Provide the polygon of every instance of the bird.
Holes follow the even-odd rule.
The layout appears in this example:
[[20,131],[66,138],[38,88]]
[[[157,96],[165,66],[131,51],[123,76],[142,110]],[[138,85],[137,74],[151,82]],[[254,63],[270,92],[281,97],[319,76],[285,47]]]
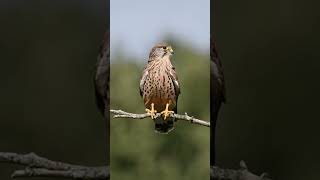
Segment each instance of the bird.
[[109,115],[110,99],[110,94],[109,92],[110,88],[109,84],[110,80],[110,32],[107,30],[105,33],[104,37],[99,49],[99,54],[97,58],[97,63],[96,63],[94,79],[95,98],[97,106],[99,110],[103,116],[105,122],[106,128],[105,137],[106,135],[106,141],[105,145],[107,157],[106,161],[109,166],[110,162],[110,119]]
[[[167,43],[158,43],[150,50],[148,62],[143,72],[141,77],[139,89],[140,89],[140,94],[143,99],[146,111],[154,121],[155,125],[155,132],[163,134],[167,134],[174,129],[175,119],[170,115],[177,113],[177,109],[178,97],[180,93],[180,86],[175,68],[171,62],[171,58],[174,52],[171,46]],[[158,111],[161,115],[156,117]]]
[[215,42],[213,38],[211,38],[210,41],[210,93],[210,114],[211,112],[210,119],[210,143],[211,147],[210,150],[211,150],[210,157],[210,164],[211,166],[215,165],[215,152],[216,148],[215,145],[216,125],[219,109],[220,111],[221,104],[226,102],[226,91],[224,73],[223,69],[222,64],[218,55]]
[[109,31],[107,31],[104,35],[104,37],[99,49],[99,54],[97,58],[97,61],[95,69],[94,83],[96,102],[98,108],[104,117],[109,117],[109,110],[108,105],[109,107],[109,98],[110,100],[109,93],[110,72],[110,52],[109,43],[110,45]]

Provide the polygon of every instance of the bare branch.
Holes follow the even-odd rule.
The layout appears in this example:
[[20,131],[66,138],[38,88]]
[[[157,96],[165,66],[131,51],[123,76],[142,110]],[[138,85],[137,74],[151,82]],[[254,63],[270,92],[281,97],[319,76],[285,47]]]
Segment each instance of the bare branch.
[[[112,117],[117,118],[126,118],[139,119],[143,119],[149,117],[150,117],[150,113],[138,114],[126,112],[122,110],[110,110],[111,113],[116,114]],[[180,120],[187,121],[191,123],[208,127],[210,127],[210,122],[198,119],[188,115],[186,112],[184,115],[174,114],[169,115],[177,120]],[[159,114],[158,112],[155,117],[157,117],[161,116],[160,112]]]
[[109,167],[105,166],[97,167],[91,167],[75,165],[56,161],[49,160],[45,158],[39,156],[33,153],[25,154],[21,154],[4,152],[0,152],[0,162],[4,162],[17,164],[26,166],[26,168],[22,170],[17,170],[13,172],[12,176],[13,178],[18,177],[58,177],[80,179],[86,179],[90,180],[99,179],[109,179]]
[[[70,164],[62,162],[54,161],[41,157],[33,153],[25,154],[20,154],[8,152],[0,152],[0,162],[4,162],[17,164],[22,165],[27,167],[21,170],[15,170],[11,177],[15,178],[24,177],[50,177],[69,178],[74,179],[97,180],[105,180],[110,178],[109,167],[105,166],[95,167],[90,167]],[[258,176],[250,172],[245,164],[242,160],[240,163],[240,169],[236,170],[230,169],[222,169],[216,166],[210,166],[210,180],[272,180],[268,178],[266,173],[261,174],[263,175]]]
[[249,171],[244,161],[241,161],[240,164],[240,169],[236,170],[230,169],[222,169],[216,166],[211,166],[210,169],[210,179],[213,180],[272,180],[268,177],[267,173],[263,173],[263,174],[259,176],[254,174]]

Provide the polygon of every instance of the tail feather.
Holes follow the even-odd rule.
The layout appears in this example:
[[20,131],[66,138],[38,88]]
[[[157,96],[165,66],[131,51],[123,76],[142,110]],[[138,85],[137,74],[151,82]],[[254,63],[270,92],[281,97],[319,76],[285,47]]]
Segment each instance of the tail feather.
[[[175,118],[169,117],[168,118],[164,120],[165,119],[161,116],[160,116],[156,118],[154,122],[155,122],[155,132],[162,134],[167,134],[173,130],[174,130],[174,128]],[[173,110],[176,114],[177,112],[177,104]],[[178,102],[178,98],[177,97],[176,102]]]
[[157,117],[155,120],[155,131],[158,133],[163,134],[167,134],[174,129],[174,123],[175,119],[171,117],[169,117],[165,120],[164,121],[163,117]]

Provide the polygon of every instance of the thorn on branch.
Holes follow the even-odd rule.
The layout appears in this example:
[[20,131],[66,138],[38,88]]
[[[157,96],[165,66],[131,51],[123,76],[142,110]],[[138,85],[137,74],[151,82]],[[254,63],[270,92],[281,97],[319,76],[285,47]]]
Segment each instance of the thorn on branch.
[[240,162],[240,168],[243,170],[247,170],[248,169],[246,164],[242,159]]

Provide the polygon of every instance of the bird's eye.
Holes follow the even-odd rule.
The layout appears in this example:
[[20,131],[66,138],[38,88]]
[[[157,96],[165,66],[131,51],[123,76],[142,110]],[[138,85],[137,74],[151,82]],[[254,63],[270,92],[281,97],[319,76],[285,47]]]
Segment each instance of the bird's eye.
[[164,50],[168,48],[167,47],[163,47]]

